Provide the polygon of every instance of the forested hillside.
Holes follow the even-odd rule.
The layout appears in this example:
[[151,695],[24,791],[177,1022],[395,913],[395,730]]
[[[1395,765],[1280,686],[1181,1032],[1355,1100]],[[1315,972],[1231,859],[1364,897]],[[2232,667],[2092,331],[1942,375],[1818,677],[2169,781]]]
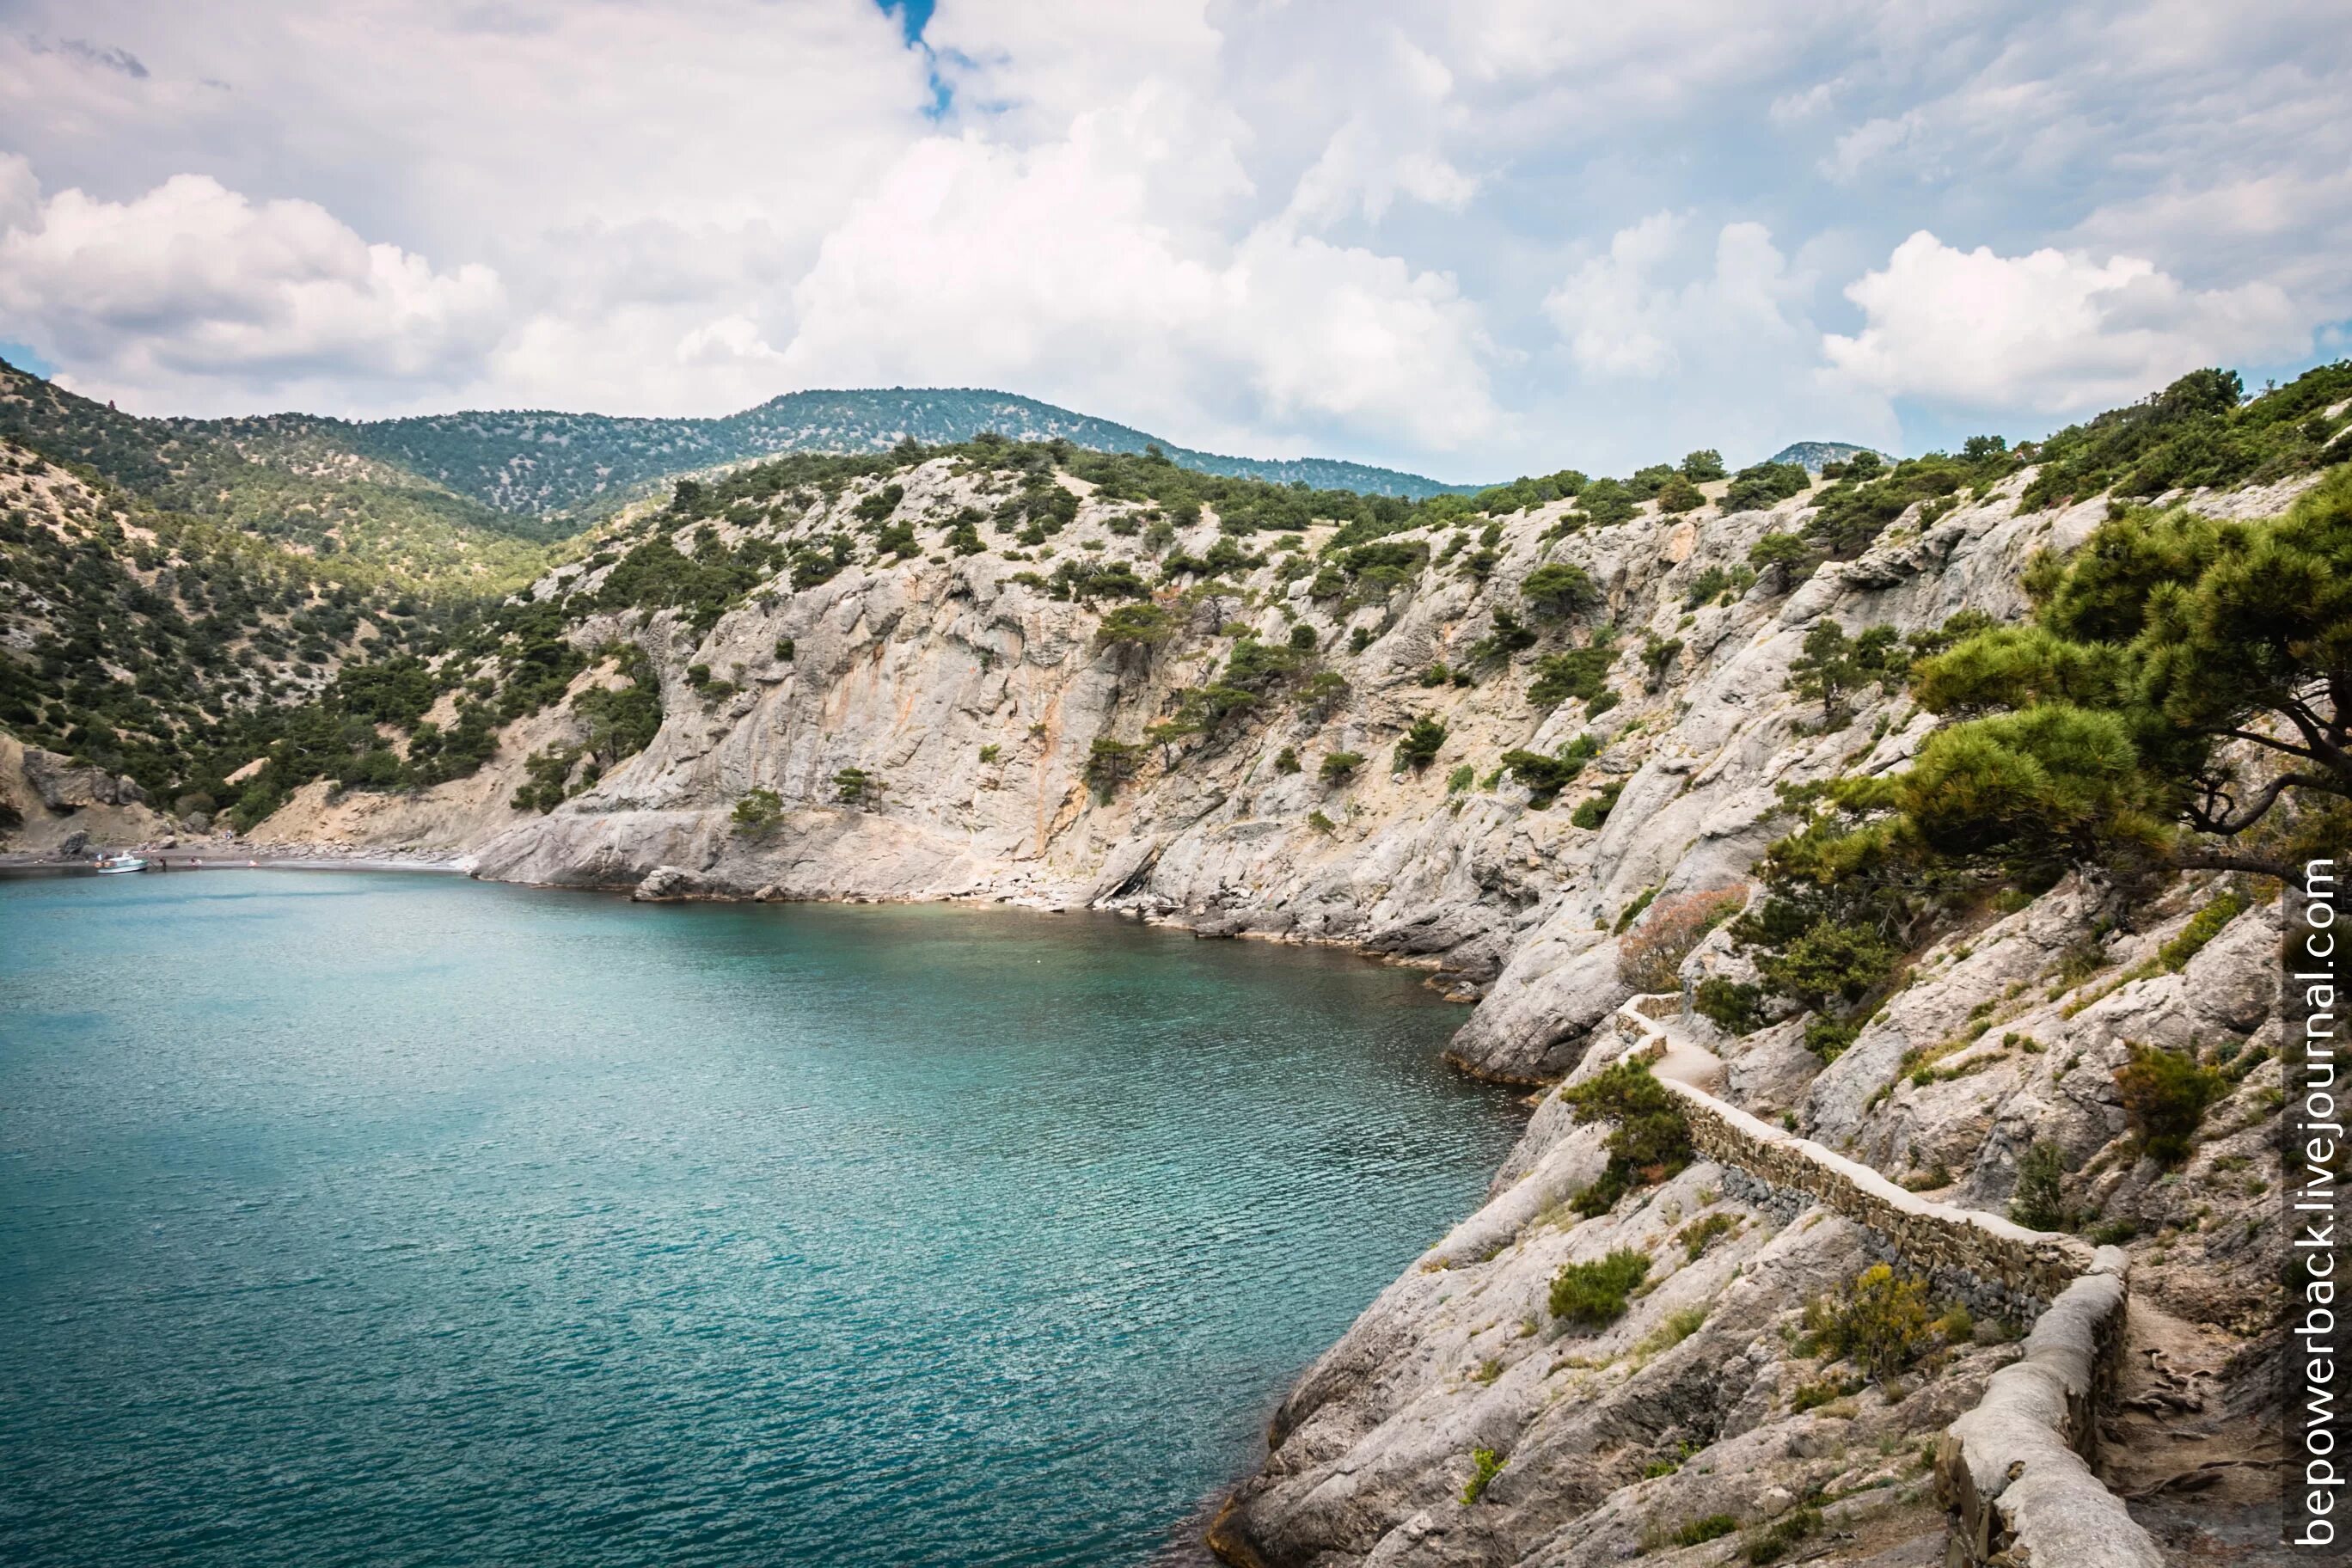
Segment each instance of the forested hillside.
[[371,458],[332,439],[326,422],[297,418],[210,422],[145,419],[124,414],[0,363],[0,437],[125,492],[143,504],[264,538],[319,559],[341,558],[345,576],[499,593],[533,574],[544,563],[543,542],[569,527],[502,513],[390,463]]
[[1059,440],[1099,450],[1140,453],[1156,445],[1180,465],[1207,474],[1417,498],[1465,489],[1386,468],[1318,458],[1265,461],[1188,450],[1127,426],[1012,395],[962,388],[794,392],[724,418],[636,418],[546,411],[477,411],[368,422],[292,413],[208,420],[142,418],[84,399],[0,361],[0,433],[61,462],[79,463],[161,505],[218,516],[311,550],[352,552],[387,565],[407,560],[441,576],[510,572],[522,554],[500,552],[475,533],[550,542],[680,475],[800,451],[852,454],[884,451],[905,441],[939,446],[992,431],[1015,441]]
[[338,671],[353,660],[385,668],[420,650],[439,650],[474,613],[469,601],[443,601],[379,580],[354,580],[349,573],[219,521],[148,508],[122,489],[85,480],[11,441],[0,441],[0,727],[25,742],[133,779],[166,805],[244,760],[216,761],[264,740],[335,684]]
[[1096,450],[1139,453],[1155,443],[1179,465],[1206,473],[1419,498],[1453,489],[1409,473],[1328,459],[1265,460],[1225,457],[1178,447],[1136,429],[1024,397],[979,389],[895,389],[793,392],[733,416],[706,419],[626,418],[559,412],[473,412],[355,424],[311,420],[311,426],[353,451],[397,464],[501,510],[521,514],[574,511],[635,493],[649,483],[681,472],[797,452],[855,454],[883,451],[906,440],[932,446],[964,441],[990,430],[1019,442],[1056,439]]

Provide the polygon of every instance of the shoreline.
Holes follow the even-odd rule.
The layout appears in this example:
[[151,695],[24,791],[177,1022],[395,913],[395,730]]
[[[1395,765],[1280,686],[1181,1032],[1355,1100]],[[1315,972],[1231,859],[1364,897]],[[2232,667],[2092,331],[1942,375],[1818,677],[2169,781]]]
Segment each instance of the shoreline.
[[[377,870],[458,875],[507,886],[601,894],[646,903],[793,903],[842,905],[961,905],[1013,908],[1047,915],[1084,914],[1105,915],[1191,933],[1199,940],[1257,942],[1274,945],[1342,951],[1383,966],[1425,972],[1423,984],[1449,1002],[1475,1006],[1484,993],[1443,981],[1443,963],[1431,955],[1381,951],[1355,939],[1233,927],[1213,917],[1197,922],[1179,913],[1132,907],[1112,907],[1037,894],[996,894],[980,890],[899,895],[834,892],[763,899],[754,894],[696,892],[656,898],[635,898],[638,885],[546,883],[479,878],[472,852],[439,850],[362,850],[321,845],[257,850],[231,845],[216,855],[198,856],[136,846],[113,847],[113,852],[135,854],[152,863],[142,875],[184,870],[242,869]],[[0,877],[97,875],[88,859],[0,852]],[[1496,1078],[1457,1060],[1449,1049],[1446,1063],[1473,1079],[1510,1088],[1554,1081]]]
[[[297,854],[239,852],[234,849],[205,856],[132,849],[126,852],[138,854],[151,863],[140,875],[156,875],[173,872],[241,869],[348,870],[410,872],[440,875],[468,875],[472,867],[468,857],[412,857],[322,853],[313,850]],[[68,877],[99,875],[90,860],[38,856],[0,855],[0,878]]]

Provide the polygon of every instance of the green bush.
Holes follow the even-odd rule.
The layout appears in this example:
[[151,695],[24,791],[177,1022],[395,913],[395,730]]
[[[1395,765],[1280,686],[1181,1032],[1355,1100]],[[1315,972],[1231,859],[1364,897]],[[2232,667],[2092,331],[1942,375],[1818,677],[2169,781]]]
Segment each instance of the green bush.
[[860,806],[877,801],[884,791],[884,784],[880,776],[853,765],[838,771],[835,776],[836,797],[841,804]]
[[1901,1373],[1932,1348],[1927,1284],[1919,1279],[1899,1275],[1887,1264],[1876,1264],[1866,1268],[1832,1292],[1807,1305],[1803,1324],[1823,1354],[1852,1359],[1882,1382]]
[[1803,1042],[1806,1048],[1820,1058],[1825,1065],[1833,1062],[1850,1047],[1860,1032],[1860,1022],[1815,1015],[1807,1021]]
[[1549,1289],[1549,1309],[1555,1318],[1587,1327],[1603,1327],[1625,1314],[1630,1294],[1646,1279],[1651,1260],[1639,1251],[1619,1247],[1597,1261],[1564,1265],[1554,1276]]
[[526,784],[512,795],[510,803],[516,809],[549,813],[568,797],[567,780],[582,752],[578,746],[551,744],[526,758]]
[[1790,1408],[1794,1415],[1829,1405],[1856,1391],[1856,1385],[1832,1378],[1800,1384],[1793,1394]]
[[1624,787],[1624,780],[1612,780],[1598,793],[1580,804],[1571,815],[1572,825],[1582,829],[1597,829],[1604,825],[1614,807]]
[[1686,1523],[1675,1532],[1673,1540],[1677,1546],[1694,1546],[1736,1533],[1739,1528],[1738,1521],[1730,1514],[1715,1514]]
[[739,798],[730,814],[730,819],[739,832],[758,833],[773,826],[782,816],[782,803],[777,793],[767,789],[754,789]]
[[1713,449],[1697,449],[1687,454],[1679,467],[1679,473],[1685,479],[1696,484],[1707,482],[1727,478],[1727,470],[1719,451]]
[[2242,384],[2234,373],[2214,368],[2191,372],[2144,401],[2057,432],[2039,446],[2040,472],[2024,492],[2022,505],[2030,510],[2097,494],[2111,486],[2122,496],[2154,496],[2170,489],[2226,485],[2279,478],[2342,458],[2328,445],[2333,430],[2316,416],[2352,394],[2352,363],[2339,362],[2307,372],[2292,384],[2242,404]]
[[2189,1054],[2130,1043],[2128,1062],[2113,1074],[2122,1098],[2128,1125],[2138,1138],[2143,1153],[2168,1167],[2184,1163],[2207,1108],[2230,1091],[2226,1075],[2200,1065]]
[[1175,618],[1167,609],[1151,603],[1122,603],[1106,614],[1095,633],[1098,646],[1153,647],[1169,640],[1177,629]]
[[2180,932],[2162,946],[2158,958],[2165,970],[2178,973],[2247,907],[2245,900],[2233,890],[2225,890],[2200,910]]
[[2126,880],[2227,855],[2233,866],[2290,876],[2297,860],[2334,839],[2352,781],[2352,761],[2335,746],[2285,744],[2295,763],[2267,780],[2236,757],[2237,738],[2248,732],[2332,732],[2345,722],[2329,654],[2352,604],[2352,468],[2341,468],[2301,496],[2283,518],[2221,522],[2180,510],[2156,517],[2124,510],[2065,559],[2045,558],[2028,572],[2036,625],[1982,631],[1937,655],[1915,674],[1925,707],[1971,714],[1934,735],[1888,799],[1927,850],[1975,870],[2044,886],[2079,865]]
[[1554,756],[1517,748],[1505,752],[1499,760],[1505,769],[1531,793],[1531,805],[1538,808],[1548,807],[1561,790],[1577,777],[1582,767],[1600,749],[1597,742],[1587,733],[1562,746]]
[[1685,645],[1681,639],[1662,639],[1653,636],[1646,638],[1641,656],[1643,666],[1648,674],[1648,685],[1654,691],[1662,682],[1665,673],[1676,657],[1683,651]]
[[1538,615],[1554,617],[1566,617],[1598,604],[1601,595],[1587,570],[1571,563],[1554,562],[1538,566],[1528,575],[1521,591]]
[[1135,743],[1121,742],[1111,737],[1097,736],[1091,743],[1082,775],[1102,800],[1108,801],[1116,793],[1119,785],[1132,776],[1142,746]]
[[[1473,643],[1467,651],[1465,664],[1472,668],[1490,666],[1507,660],[1511,656],[1536,645],[1540,638],[1535,630],[1520,623],[1507,608],[1497,606],[1492,611],[1490,632]],[[1457,672],[1456,684],[1470,684],[1459,677],[1464,672]]]
[[1606,638],[1597,638],[1591,646],[1540,657],[1534,663],[1535,677],[1527,692],[1529,703],[1539,710],[1552,708],[1572,698],[1593,703],[1606,693],[1606,674],[1617,657],[1615,648]]
[[1393,769],[1400,772],[1409,767],[1417,771],[1427,766],[1435,760],[1448,734],[1446,726],[1431,716],[1424,714],[1416,717],[1395,748]]
[[1597,526],[1608,526],[1630,521],[1638,510],[1638,497],[1626,484],[1609,479],[1601,479],[1589,482],[1578,494],[1578,508],[1590,522]]
[[1685,1247],[1687,1262],[1696,1262],[1718,1237],[1734,1232],[1739,1222],[1732,1215],[1717,1212],[1685,1226],[1675,1233],[1675,1239]]
[[1326,753],[1319,765],[1318,775],[1324,784],[1337,786],[1349,780],[1365,759],[1361,753],[1347,751],[1336,751]]
[[1706,499],[1696,486],[1685,478],[1676,476],[1667,479],[1659,489],[1655,497],[1660,511],[1664,514],[1679,514],[1698,509],[1706,504]]
[[1774,579],[1770,586],[1783,591],[1804,580],[1818,563],[1817,552],[1801,535],[1775,531],[1763,535],[1751,548],[1748,559],[1749,567],[1760,575],[1769,574]]
[[1763,1022],[1761,1008],[1762,988],[1753,984],[1735,982],[1720,976],[1711,976],[1698,983],[1694,998],[1695,1010],[1727,1033],[1742,1037],[1760,1027]]
[[1769,903],[1759,914],[1742,918],[1732,932],[1741,941],[1758,944],[1753,962],[1768,987],[1816,1010],[1826,1010],[1837,1002],[1855,1003],[1886,979],[1904,954],[1900,944],[1874,925],[1826,918],[1798,925],[1792,932],[1779,928],[1784,916]]
[[1279,774],[1295,774],[1302,771],[1302,765],[1295,747],[1286,745],[1281,748],[1274,761],[1274,769]]
[[1806,1538],[1819,1531],[1823,1524],[1822,1514],[1815,1508],[1804,1508],[1780,1520],[1747,1543],[1743,1553],[1748,1563],[1761,1565],[1778,1563]]
[[1721,503],[1726,513],[1767,509],[1790,497],[1802,493],[1811,487],[1811,478],[1801,465],[1763,463],[1742,469],[1734,478]]
[[2049,1142],[2036,1142],[2021,1156],[2017,1184],[2008,1208],[2010,1219],[2034,1230],[2055,1231],[2064,1227],[2065,1215],[2062,1201],[2062,1183],[2064,1171],[2063,1151]]
[[1560,1090],[1561,1100],[1571,1107],[1574,1120],[1579,1125],[1605,1121],[1613,1124],[1602,1145],[1610,1157],[1601,1178],[1576,1200],[1580,1213],[1604,1213],[1635,1184],[1655,1184],[1683,1171],[1695,1156],[1688,1123],[1678,1099],[1654,1077],[1646,1063],[1621,1061],[1584,1082]]
[[1708,602],[1719,599],[1728,602],[1744,595],[1757,581],[1758,573],[1749,566],[1738,565],[1730,567],[1711,566],[1700,572],[1685,594],[1685,608],[1693,610]]
[[1908,671],[1911,658],[1892,626],[1875,626],[1851,638],[1836,622],[1823,618],[1808,630],[1799,656],[1791,660],[1787,688],[1799,697],[1822,703],[1824,724],[1836,724],[1844,716],[1848,698],[1874,683],[1894,689]]

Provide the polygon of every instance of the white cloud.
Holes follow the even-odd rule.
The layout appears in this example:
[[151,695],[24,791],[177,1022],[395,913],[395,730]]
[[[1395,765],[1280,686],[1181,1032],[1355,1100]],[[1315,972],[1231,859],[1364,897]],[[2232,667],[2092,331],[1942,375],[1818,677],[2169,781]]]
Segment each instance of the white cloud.
[[1544,300],[1545,311],[1570,342],[1576,362],[1581,368],[1605,374],[1654,377],[1674,368],[1677,358],[1664,319],[1673,311],[1672,297],[1654,284],[1653,273],[1671,254],[1683,223],[1673,215],[1661,212],[1613,235],[1607,255],[1588,261]]
[[1444,148],[1470,119],[1464,106],[1454,100],[1454,75],[1443,61],[1398,30],[1389,30],[1382,47],[1372,47],[1349,68],[1359,101],[1371,98],[1378,108],[1356,110],[1340,123],[1294,187],[1287,209],[1292,217],[1311,226],[1328,227],[1357,215],[1377,225],[1401,197],[1448,212],[1461,212],[1477,193],[1482,178],[1461,168]]
[[803,383],[930,380],[1013,385],[1133,421],[1200,425],[1202,410],[1215,410],[1232,437],[1263,447],[1315,429],[1409,441],[1425,449],[1452,448],[1494,423],[1478,321],[1449,279],[1363,248],[1330,245],[1276,217],[1230,238],[1221,218],[1250,188],[1231,146],[1215,139],[1219,124],[1160,86],[1144,86],[1114,109],[1078,115],[1067,139],[1023,152],[969,136],[932,138],[914,147],[832,235],[793,295],[797,325],[783,361]]
[[1871,119],[1840,135],[1832,154],[1821,162],[1820,170],[1826,177],[1841,182],[1851,181],[1867,168],[1884,162],[1920,136],[1923,121],[1916,111],[1898,117]]
[[2307,348],[2310,328],[2283,291],[2266,282],[2210,291],[2189,289],[2146,258],[2115,255],[2102,263],[2083,253],[2044,248],[2019,257],[1999,257],[1988,247],[1962,252],[1922,229],[1895,247],[1885,268],[1869,272],[1844,290],[1866,319],[1858,334],[1826,336],[1822,347],[1836,377],[1882,394],[1959,408],[2063,415],[2129,401],[2198,365],[2260,362]]
[[1367,116],[1351,120],[1333,135],[1318,162],[1298,180],[1289,210],[1299,221],[1324,227],[1358,214],[1377,224],[1400,196],[1448,211],[1461,211],[1475,195],[1480,181],[1431,151],[1384,146],[1381,123]]
[[468,378],[500,330],[504,297],[495,272],[477,264],[438,272],[426,259],[389,244],[370,244],[317,205],[291,200],[255,204],[204,175],[179,175],[128,203],[107,202],[70,189],[41,200],[21,159],[5,159],[5,232],[0,232],[0,331],[72,368],[74,383],[95,389],[149,390],[160,383],[197,394],[215,379],[266,378],[278,383],[379,381],[457,384]]
[[1586,262],[1544,299],[1544,310],[1565,339],[1578,367],[1601,376],[1654,379],[1684,370],[1687,362],[1717,359],[1727,353],[1801,346],[1811,334],[1803,309],[1812,279],[1791,274],[1766,228],[1751,222],[1724,225],[1715,236],[1710,264],[1696,255],[1688,219],[1661,212],[1615,234],[1607,253]]
[[1585,260],[1545,297],[1544,308],[1591,401],[1648,422],[1638,439],[1612,442],[1608,466],[1617,469],[1678,456],[1690,447],[1713,445],[1738,460],[1759,457],[1792,438],[1844,430],[1848,438],[1884,441],[1894,433],[1893,415],[1882,398],[1848,387],[1818,383],[1803,372],[1820,340],[1808,309],[1815,280],[1809,271],[1791,268],[1764,226],[1745,221],[1722,225],[1711,233],[1685,215],[1656,213],[1614,234],[1606,253]]

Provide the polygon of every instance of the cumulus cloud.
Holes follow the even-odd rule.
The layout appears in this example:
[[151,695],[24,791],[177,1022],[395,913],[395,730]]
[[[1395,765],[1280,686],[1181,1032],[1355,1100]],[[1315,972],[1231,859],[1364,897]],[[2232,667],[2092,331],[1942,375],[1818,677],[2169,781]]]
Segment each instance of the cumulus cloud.
[[1147,85],[1115,109],[1078,116],[1067,139],[1023,152],[969,136],[929,138],[912,149],[833,233],[793,296],[797,326],[782,359],[803,381],[931,380],[1010,382],[1134,420],[1181,420],[1216,407],[1235,437],[1259,447],[1311,427],[1403,438],[1429,450],[1454,447],[1494,421],[1476,316],[1448,279],[1360,247],[1333,245],[1273,218],[1229,238],[1220,218],[1250,190],[1234,151],[1179,96]]
[[1475,195],[1482,182],[1480,174],[1462,168],[1445,149],[1471,117],[1454,97],[1455,75],[1441,59],[1396,30],[1350,65],[1361,95],[1377,99],[1378,110],[1356,110],[1341,122],[1293,189],[1288,206],[1291,216],[1311,226],[1329,226],[1356,215],[1377,225],[1401,197],[1448,212],[1461,212]]
[[251,202],[205,175],[180,175],[128,202],[108,202],[70,188],[43,199],[21,159],[6,159],[0,196],[0,333],[29,344],[91,388],[150,388],[161,382],[195,390],[215,378],[263,377],[279,382],[373,380],[455,384],[469,376],[501,329],[502,289],[492,269],[469,263],[445,271],[393,244],[369,243],[317,205],[298,201]]
[[1804,305],[1813,285],[1811,276],[1793,274],[1764,226],[1742,221],[1721,226],[1709,247],[1685,216],[1659,212],[1614,235],[1605,254],[1586,261],[1545,297],[1544,308],[1580,368],[1602,377],[1654,379],[1682,371],[1688,363],[1719,360],[1727,349],[1748,353],[1800,347],[1811,340]]
[[1661,212],[1615,233],[1604,253],[1587,258],[1545,296],[1544,310],[1571,364],[1588,384],[1622,411],[1638,409],[1653,423],[1645,444],[1620,443],[1612,455],[1618,467],[1680,455],[1675,444],[1710,445],[1756,457],[1790,438],[1782,428],[1847,429],[1858,439],[1884,440],[1893,432],[1893,416],[1884,400],[1847,387],[1815,383],[1798,369],[1820,341],[1809,310],[1816,281],[1810,269],[1791,267],[1763,225],[1737,221],[1708,230],[1686,215]]
[[1888,395],[1978,410],[2029,409],[2042,415],[2063,415],[2131,400],[2197,365],[2264,361],[2308,347],[2309,326],[2282,289],[2264,282],[2206,290],[2192,289],[2147,258],[2043,249],[2005,258],[1984,247],[1963,252],[1922,229],[1897,246],[1884,268],[1868,272],[1844,290],[1866,319],[1860,332],[1825,337],[1822,348],[1835,375]]

